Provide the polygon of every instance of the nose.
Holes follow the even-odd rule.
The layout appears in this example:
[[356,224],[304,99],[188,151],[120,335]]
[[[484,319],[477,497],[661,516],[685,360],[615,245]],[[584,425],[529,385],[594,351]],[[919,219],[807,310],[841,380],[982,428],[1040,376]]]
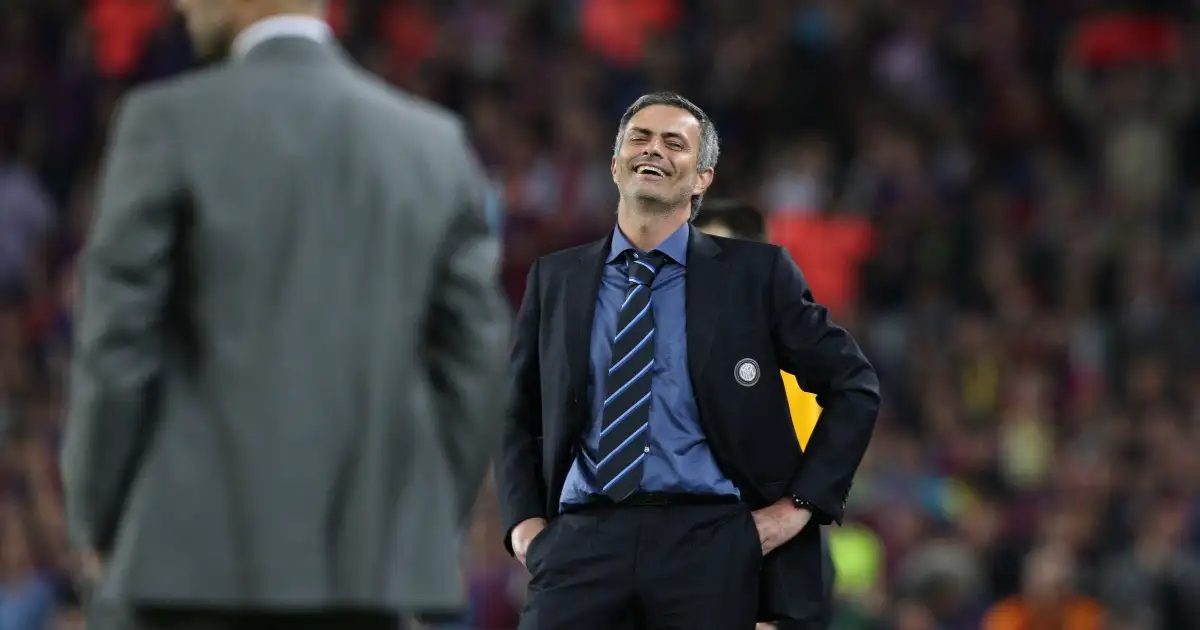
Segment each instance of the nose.
[[649,156],[662,157],[663,153],[661,150],[661,140],[657,138],[653,138],[644,145],[642,153],[643,156]]

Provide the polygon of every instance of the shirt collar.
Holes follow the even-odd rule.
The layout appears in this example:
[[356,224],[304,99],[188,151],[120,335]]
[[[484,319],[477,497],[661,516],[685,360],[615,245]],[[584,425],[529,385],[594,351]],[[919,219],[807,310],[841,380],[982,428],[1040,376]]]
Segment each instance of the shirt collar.
[[326,22],[318,18],[301,15],[279,15],[266,18],[252,24],[238,34],[233,43],[233,53],[235,57],[243,57],[252,49],[266,41],[280,37],[300,37],[322,42],[333,38],[332,30]]
[[[677,264],[687,267],[687,254],[690,232],[690,223],[685,223],[662,242],[656,249],[664,254]],[[606,263],[611,263],[626,252],[632,250],[638,250],[624,235],[618,226],[614,230],[612,241]]]

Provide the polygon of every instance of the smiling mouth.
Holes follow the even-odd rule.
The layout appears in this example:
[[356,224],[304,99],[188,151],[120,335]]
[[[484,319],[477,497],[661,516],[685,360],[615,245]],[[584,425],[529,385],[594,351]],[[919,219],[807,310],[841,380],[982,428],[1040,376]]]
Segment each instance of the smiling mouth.
[[660,179],[666,177],[666,173],[662,170],[656,167],[648,165],[642,165],[635,167],[634,172],[641,177],[653,179]]

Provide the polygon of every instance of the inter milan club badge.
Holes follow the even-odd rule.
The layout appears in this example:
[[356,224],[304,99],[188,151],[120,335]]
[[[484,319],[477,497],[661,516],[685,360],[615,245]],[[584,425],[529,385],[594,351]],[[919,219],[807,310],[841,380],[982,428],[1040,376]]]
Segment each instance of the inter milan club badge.
[[747,387],[755,385],[758,381],[760,376],[758,363],[754,360],[750,358],[744,358],[737,363],[735,369],[735,378],[740,385]]

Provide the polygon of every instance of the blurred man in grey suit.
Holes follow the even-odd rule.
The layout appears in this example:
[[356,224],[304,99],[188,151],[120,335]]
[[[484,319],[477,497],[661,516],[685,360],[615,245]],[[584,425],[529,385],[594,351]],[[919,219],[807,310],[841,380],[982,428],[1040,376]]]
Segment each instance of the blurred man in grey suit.
[[508,327],[507,310],[494,279],[498,249],[484,216],[482,178],[456,117],[380,84],[356,66],[336,47],[316,0],[178,0],[199,53],[228,58],[206,70],[131,93],[118,110],[82,268],[82,290],[63,466],[70,532],[97,575],[94,608],[125,611],[92,619],[124,628],[328,628],[340,630],[393,627],[403,613],[452,611],[463,604],[458,542],[499,428]]

